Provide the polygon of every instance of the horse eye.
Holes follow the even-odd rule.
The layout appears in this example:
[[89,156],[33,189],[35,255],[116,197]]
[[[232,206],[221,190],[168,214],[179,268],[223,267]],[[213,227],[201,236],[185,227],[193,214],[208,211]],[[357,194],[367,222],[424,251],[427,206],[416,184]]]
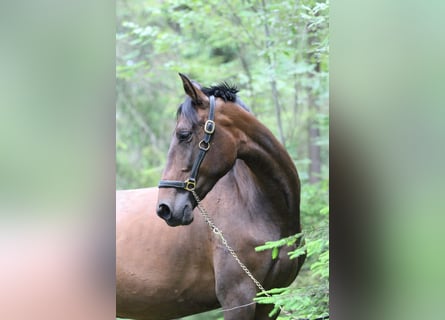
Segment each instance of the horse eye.
[[182,142],[183,141],[190,141],[190,140],[192,136],[192,132],[190,131],[181,131],[176,133],[178,140]]

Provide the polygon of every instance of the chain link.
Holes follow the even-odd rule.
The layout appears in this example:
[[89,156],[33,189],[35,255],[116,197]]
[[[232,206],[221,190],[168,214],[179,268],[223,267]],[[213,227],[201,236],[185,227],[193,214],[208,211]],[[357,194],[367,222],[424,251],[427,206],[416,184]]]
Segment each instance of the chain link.
[[[199,197],[194,190],[190,190],[197,202],[198,209],[206,222],[210,227],[213,232],[220,237],[221,241],[229,252],[237,262],[241,268],[254,283],[260,290],[262,294],[268,297],[272,297],[265,289],[258,280],[254,277],[250,271],[241,260],[240,260],[235,251],[228,243],[221,230],[214,224],[205,208],[202,206],[201,201]],[[293,317],[291,313],[283,309],[282,306],[278,306],[282,313],[288,316],[292,319],[298,319]]]

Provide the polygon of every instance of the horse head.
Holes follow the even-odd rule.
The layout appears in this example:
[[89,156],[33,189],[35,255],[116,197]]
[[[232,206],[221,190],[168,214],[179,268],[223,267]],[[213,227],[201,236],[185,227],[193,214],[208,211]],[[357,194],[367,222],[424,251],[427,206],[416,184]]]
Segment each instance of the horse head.
[[232,168],[235,163],[240,145],[242,141],[241,132],[233,125],[234,109],[242,110],[228,105],[237,103],[236,95],[237,89],[226,86],[224,90],[216,90],[220,87],[203,88],[184,75],[180,74],[187,97],[180,106],[177,113],[177,122],[168,152],[167,161],[160,184],[157,208],[157,214],[171,226],[188,225],[193,221],[193,209],[198,205],[191,192],[195,192],[202,200],[216,183],[222,177]]

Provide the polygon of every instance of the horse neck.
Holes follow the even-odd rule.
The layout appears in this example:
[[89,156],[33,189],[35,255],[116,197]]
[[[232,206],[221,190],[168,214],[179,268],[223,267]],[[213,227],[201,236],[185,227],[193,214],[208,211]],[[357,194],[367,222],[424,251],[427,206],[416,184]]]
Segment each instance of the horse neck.
[[261,194],[262,199],[268,199],[275,209],[274,215],[281,215],[284,221],[292,221],[291,225],[296,226],[293,232],[298,232],[300,227],[299,216],[300,194],[300,184],[298,174],[294,164],[288,153],[278,140],[274,137],[272,133],[253,116],[245,112],[241,112],[241,114],[234,118],[234,123],[240,131],[240,144],[238,154],[238,158],[242,159],[250,170],[257,184],[257,188]]

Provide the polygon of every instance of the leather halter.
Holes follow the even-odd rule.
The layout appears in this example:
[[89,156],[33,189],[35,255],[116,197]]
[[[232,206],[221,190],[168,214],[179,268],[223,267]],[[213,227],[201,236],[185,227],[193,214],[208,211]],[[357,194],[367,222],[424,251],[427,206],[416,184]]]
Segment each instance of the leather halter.
[[195,160],[192,169],[190,177],[186,181],[166,180],[160,180],[158,187],[161,188],[175,188],[184,189],[191,192],[195,189],[196,185],[198,172],[201,164],[207,152],[210,148],[210,141],[213,134],[215,130],[214,113],[215,105],[215,98],[213,95],[209,97],[210,101],[210,105],[208,119],[204,126],[204,130],[205,134],[203,139],[198,144],[200,150],[198,156]]

